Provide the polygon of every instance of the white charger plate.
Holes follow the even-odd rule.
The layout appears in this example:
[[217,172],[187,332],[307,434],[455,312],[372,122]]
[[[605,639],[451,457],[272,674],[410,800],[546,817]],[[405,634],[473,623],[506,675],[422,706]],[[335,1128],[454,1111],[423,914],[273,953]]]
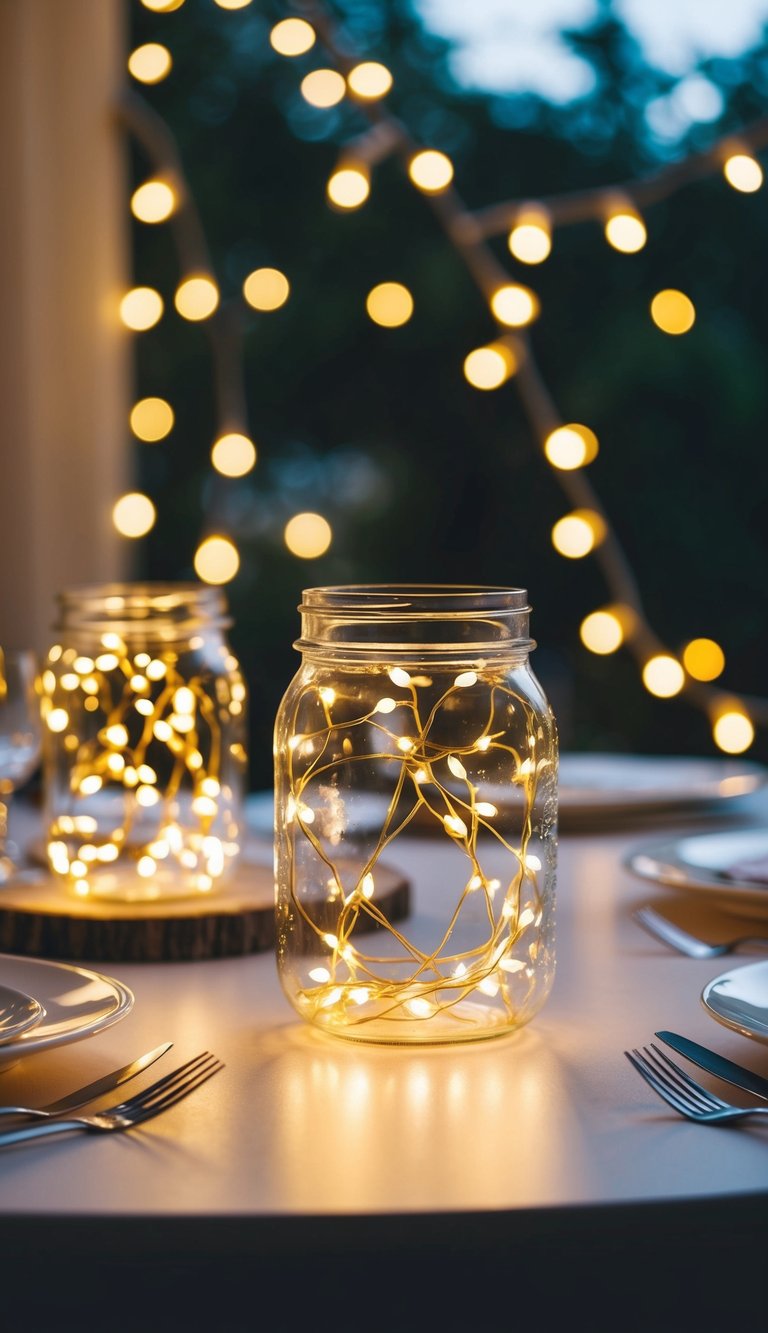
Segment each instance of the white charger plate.
[[768,881],[764,884],[733,878],[723,873],[730,867],[768,857],[768,829],[748,828],[709,833],[696,833],[639,846],[629,853],[622,864],[640,878],[686,892],[717,898],[721,907],[741,915],[762,916],[768,914]]
[[561,813],[575,820],[600,815],[622,815],[686,810],[731,801],[751,795],[768,782],[768,769],[758,764],[728,759],[675,756],[651,756],[627,754],[566,752],[560,756],[559,775],[559,804]]
[[10,1042],[40,1022],[45,1016],[45,1009],[35,998],[19,990],[0,984],[0,1046]]
[[33,996],[46,1012],[39,1022],[12,1041],[0,1047],[0,1070],[5,1063],[14,1062],[21,1056],[84,1038],[104,1030],[129,1013],[134,1003],[134,995],[126,986],[112,978],[78,966],[0,953],[0,976],[3,984]]
[[768,961],[761,961],[731,969],[710,981],[702,992],[701,1000],[708,1013],[720,1023],[746,1036],[768,1043]]

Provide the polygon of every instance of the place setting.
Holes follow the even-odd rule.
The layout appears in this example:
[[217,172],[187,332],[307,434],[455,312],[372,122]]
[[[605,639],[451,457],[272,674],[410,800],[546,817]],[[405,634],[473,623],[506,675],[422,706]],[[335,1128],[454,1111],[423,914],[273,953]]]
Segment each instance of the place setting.
[[[64,814],[59,803],[77,809],[77,796],[96,796],[103,782],[95,776],[94,739],[105,761],[119,753],[114,727],[128,740],[127,728],[114,720],[122,708],[103,681],[104,671],[120,659],[102,650],[99,666],[84,654],[56,643],[43,661],[32,649],[0,649],[0,913],[5,925],[21,912],[31,925],[22,949],[0,952],[0,1075],[30,1056],[97,1036],[128,1016],[135,1006],[135,991],[116,977],[76,961],[82,957],[110,957],[85,931],[68,937],[57,959],[44,930],[45,910],[55,922],[58,898],[65,917],[67,886],[74,905],[82,902],[90,868],[107,867],[107,895],[129,903],[140,897],[152,901],[159,889],[138,895],[135,850],[127,858],[128,873],[121,879],[113,870],[124,835],[90,843],[99,823],[92,811]],[[109,1111],[73,1120],[70,1114],[133,1078],[170,1050],[173,1042],[167,1041],[124,1066],[42,1108],[0,1105],[0,1147],[80,1127],[94,1132],[132,1128],[178,1102],[224,1066],[206,1051]],[[13,797],[36,773],[41,763],[41,801],[33,812],[17,810]],[[177,677],[174,694],[182,736],[196,706],[190,690]],[[58,714],[51,699],[57,684],[52,666],[59,662],[70,669]],[[74,836],[79,847],[63,875],[64,832]],[[208,871],[225,857],[218,840],[208,836]],[[99,695],[112,712],[112,735],[109,718],[86,706]],[[154,802],[157,778],[145,763],[142,776]],[[212,802],[213,780],[208,787],[198,785],[198,799]],[[69,744],[60,753],[53,742],[65,728]],[[101,809],[100,815],[114,831],[114,809]],[[27,836],[28,829],[43,824],[43,839]],[[71,729],[78,712],[84,727],[79,737]],[[137,701],[148,695],[148,678],[136,693]],[[166,613],[173,596],[170,590],[160,597]],[[71,758],[62,787],[62,756]],[[73,686],[83,683],[79,710]],[[17,841],[11,837],[11,826],[24,831]],[[142,641],[146,647],[146,627],[141,627]],[[46,906],[41,910],[41,885]],[[103,678],[97,685],[94,670]]]
[[[768,837],[762,829],[748,828],[701,834],[689,834],[630,850],[623,859],[624,868],[640,879],[680,891],[683,905],[692,906],[698,923],[705,922],[703,935],[683,926],[680,910],[670,915],[649,902],[633,909],[632,918],[646,933],[676,955],[703,963],[735,954],[766,953],[764,960],[740,962],[708,979],[698,993],[704,1012],[721,1026],[764,1045],[768,1043]],[[732,1105],[695,1081],[655,1043],[624,1053],[650,1087],[676,1112],[691,1120],[715,1125],[761,1118],[768,1113],[768,1079],[679,1034],[661,1031],[656,1037],[716,1077],[764,1100],[767,1105]]]

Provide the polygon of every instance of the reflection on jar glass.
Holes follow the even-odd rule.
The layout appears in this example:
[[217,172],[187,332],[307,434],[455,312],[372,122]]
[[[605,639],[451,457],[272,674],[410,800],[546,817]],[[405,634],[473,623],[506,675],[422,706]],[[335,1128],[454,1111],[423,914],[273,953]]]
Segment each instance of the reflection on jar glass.
[[[521,589],[405,586],[308,589],[302,603],[301,667],[282,699],[275,726],[276,804],[277,958],[284,990],[300,1016],[336,1035],[367,1041],[410,1043],[464,1041],[507,1033],[529,1021],[549,994],[555,970],[554,925],[557,825],[557,733],[552,711],[530,667],[527,594]],[[439,917],[419,911],[418,901],[405,923],[389,918],[378,889],[389,861],[413,835],[432,838],[433,875],[439,879]]]
[[195,584],[114,584],[76,588],[60,594],[55,643],[50,648],[39,679],[44,740],[43,766],[44,810],[49,865],[76,896],[147,902],[211,893],[236,862],[241,848],[246,757],[246,685],[225,635],[231,621],[221,589]]

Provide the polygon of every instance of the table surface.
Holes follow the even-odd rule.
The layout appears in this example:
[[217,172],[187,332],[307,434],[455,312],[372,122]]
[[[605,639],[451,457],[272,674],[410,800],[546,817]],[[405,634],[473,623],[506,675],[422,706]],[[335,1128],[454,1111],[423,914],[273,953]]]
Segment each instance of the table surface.
[[[669,1112],[633,1071],[622,1051],[649,1042],[657,1029],[675,1029],[768,1076],[768,1047],[719,1025],[703,1008],[700,992],[712,977],[752,956],[701,962],[677,956],[647,936],[630,917],[633,907],[650,900],[690,927],[742,934],[757,924],[725,915],[711,901],[641,882],[621,865],[628,850],[659,836],[659,823],[561,835],[558,860],[556,981],[544,1008],[520,1033],[470,1045],[417,1048],[368,1046],[333,1038],[302,1024],[282,993],[272,953],[205,962],[121,965],[117,970],[95,958],[77,961],[120,978],[136,994],[133,1010],[113,1027],[86,1039],[29,1055],[0,1075],[1,1100],[35,1105],[51,1099],[169,1038],[175,1047],[153,1070],[153,1077],[206,1048],[224,1060],[226,1069],[145,1130],[112,1137],[70,1136],[4,1149],[0,1158],[0,1231],[18,1262],[32,1261],[41,1236],[68,1253],[67,1237],[85,1236],[92,1255],[134,1222],[134,1240],[148,1226],[153,1236],[184,1234],[186,1247],[211,1255],[219,1222],[231,1260],[233,1236],[284,1237],[286,1246],[301,1245],[310,1222],[313,1236],[360,1237],[375,1222],[376,1245],[389,1235],[417,1238],[427,1218],[434,1237],[458,1221],[480,1228],[480,1243],[533,1233],[545,1217],[556,1235],[574,1236],[586,1217],[601,1217],[608,1227],[649,1212],[694,1219],[700,1209],[768,1216],[768,1128],[717,1130],[688,1123]],[[390,860],[411,879],[416,912],[428,912],[441,877],[438,841],[413,838],[390,850]],[[680,819],[679,830],[766,823],[768,792],[725,813]],[[18,803],[10,827],[27,834],[35,818]],[[664,837],[676,828],[664,820]]]

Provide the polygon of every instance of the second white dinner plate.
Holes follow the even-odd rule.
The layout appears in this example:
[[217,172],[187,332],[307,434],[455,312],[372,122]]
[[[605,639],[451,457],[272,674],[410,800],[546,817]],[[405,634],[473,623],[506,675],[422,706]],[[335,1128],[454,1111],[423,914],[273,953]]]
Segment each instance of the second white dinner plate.
[[45,1011],[39,1022],[6,1044],[0,1046],[0,1070],[7,1062],[15,1062],[20,1056],[84,1038],[106,1029],[130,1012],[134,1002],[134,994],[119,981],[82,967],[16,955],[0,954],[0,983],[34,997]]
[[768,1043],[768,960],[736,967],[710,981],[704,989],[701,998],[705,1008],[717,1021],[741,1034]]
[[[768,784],[768,767],[746,761],[713,757],[655,756],[592,752],[562,752],[559,761],[558,800],[560,825],[563,829],[609,827],[623,821],[706,810],[721,806],[735,806]],[[246,801],[246,821],[251,832],[260,837],[273,837],[273,794],[270,790],[250,794]],[[355,814],[355,824],[378,827],[387,809],[387,799],[370,796],[360,797]],[[498,787],[486,787],[484,797],[502,807],[506,793]]]
[[[640,878],[676,889],[719,899],[722,907],[739,915],[758,916],[768,915],[768,831],[760,829],[742,829],[700,834],[696,833],[637,846],[624,860],[625,867]],[[760,867],[761,863],[766,864],[765,881],[741,875],[748,866]]]

